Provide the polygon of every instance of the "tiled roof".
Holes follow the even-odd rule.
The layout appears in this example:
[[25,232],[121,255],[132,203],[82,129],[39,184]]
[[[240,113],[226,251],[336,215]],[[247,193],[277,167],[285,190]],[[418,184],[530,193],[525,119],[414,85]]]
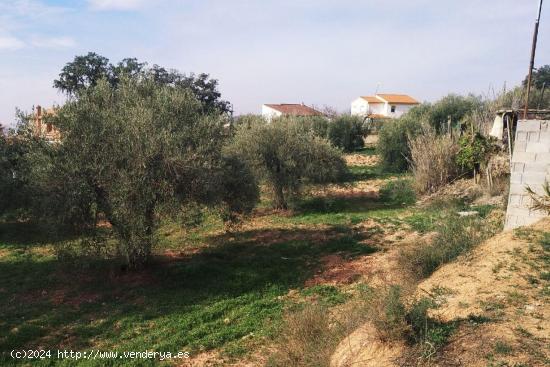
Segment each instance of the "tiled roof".
[[323,115],[322,113],[308,106],[301,104],[265,104],[269,107],[280,112],[285,115],[302,116],[310,116]]
[[418,104],[420,103],[408,95],[398,94],[376,94],[378,95],[376,96],[381,98],[389,103],[402,104]]
[[384,103],[384,102],[373,96],[362,96],[361,98],[365,100],[369,103]]

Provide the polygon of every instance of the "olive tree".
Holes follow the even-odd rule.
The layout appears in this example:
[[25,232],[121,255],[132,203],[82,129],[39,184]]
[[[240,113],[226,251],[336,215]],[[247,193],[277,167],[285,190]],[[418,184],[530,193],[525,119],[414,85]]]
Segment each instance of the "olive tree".
[[336,181],[346,172],[345,164],[340,150],[331,145],[329,141],[316,135],[313,131],[302,123],[293,119],[282,119],[267,123],[260,118],[255,121],[237,126],[233,141],[225,150],[243,158],[260,178],[264,180],[272,190],[274,197],[274,207],[280,209],[286,209],[288,205],[287,200],[288,194],[298,193],[304,183],[318,183]]
[[[122,78],[117,87],[113,89],[108,81],[103,79],[80,93],[77,99],[71,100],[58,111],[51,121],[60,129],[62,138],[49,176],[55,192],[48,196],[61,203],[59,213],[72,209],[80,213],[83,219],[95,221],[99,212],[110,222],[119,242],[118,251],[129,267],[140,267],[150,256],[154,240],[154,234],[161,216],[174,214],[186,207],[197,205],[217,206],[231,212],[246,212],[252,209],[258,198],[258,190],[253,177],[247,167],[230,155],[224,156],[221,149],[225,135],[220,115],[207,116],[202,113],[201,104],[189,89],[159,84],[152,78]],[[235,170],[239,176],[232,175]]]

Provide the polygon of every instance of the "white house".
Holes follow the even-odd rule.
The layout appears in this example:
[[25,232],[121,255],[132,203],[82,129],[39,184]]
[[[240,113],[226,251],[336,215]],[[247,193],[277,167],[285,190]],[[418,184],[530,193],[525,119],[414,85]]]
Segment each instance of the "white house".
[[416,105],[421,104],[410,96],[401,94],[377,94],[374,96],[365,96],[355,99],[351,104],[351,115],[378,118],[395,118],[399,117]]
[[319,111],[302,103],[303,104],[266,104],[262,105],[262,116],[269,122],[274,118],[285,116],[321,116],[324,114]]

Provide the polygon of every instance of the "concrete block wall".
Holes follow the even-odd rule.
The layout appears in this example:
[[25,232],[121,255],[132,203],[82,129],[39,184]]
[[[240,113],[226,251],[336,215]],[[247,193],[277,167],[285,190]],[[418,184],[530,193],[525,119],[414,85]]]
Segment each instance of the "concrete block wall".
[[542,194],[545,181],[550,182],[550,120],[519,120],[517,128],[512,160],[510,183],[510,191],[506,217],[505,229],[510,229],[531,224],[546,216],[546,212],[534,211],[530,209],[531,203],[531,199],[525,189],[529,187],[536,192]]

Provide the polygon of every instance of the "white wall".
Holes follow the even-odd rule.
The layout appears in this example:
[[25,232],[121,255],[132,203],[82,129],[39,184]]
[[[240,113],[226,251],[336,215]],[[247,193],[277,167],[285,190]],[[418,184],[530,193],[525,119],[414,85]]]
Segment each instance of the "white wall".
[[367,101],[362,98],[359,98],[351,102],[351,115],[364,116],[365,116],[369,113],[368,110],[369,106]]
[[[351,115],[366,116],[366,115],[375,114],[381,115],[393,118],[398,118],[411,109],[414,105],[397,104],[383,103],[369,103],[361,97],[351,102]],[[395,106],[395,112],[391,113],[391,106]]]
[[[401,116],[405,113],[409,111],[414,105],[394,104],[387,104],[387,110],[386,114],[388,117],[397,118]],[[391,106],[395,106],[396,108],[394,113],[391,112]]]
[[274,109],[268,106],[264,105],[262,105],[262,111],[261,113],[264,118],[269,122],[274,118],[280,117],[282,114],[281,112]]

